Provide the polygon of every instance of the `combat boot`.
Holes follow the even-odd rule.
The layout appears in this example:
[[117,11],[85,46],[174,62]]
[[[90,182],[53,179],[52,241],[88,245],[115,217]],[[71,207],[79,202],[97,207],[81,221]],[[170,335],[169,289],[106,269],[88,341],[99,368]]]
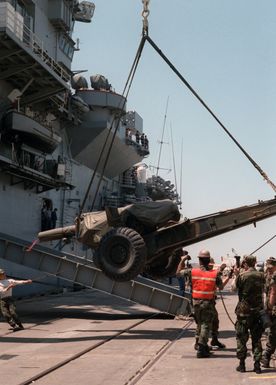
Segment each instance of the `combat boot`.
[[194,349],[197,350],[199,349],[199,343],[198,345],[199,338],[197,337],[195,338]]
[[236,368],[237,371],[242,372],[242,373],[246,371],[245,364],[245,360],[240,360],[239,366]]
[[211,346],[213,347],[217,347],[221,349],[222,349],[226,347],[225,344],[221,343],[216,336],[212,338],[211,342]]
[[261,359],[261,363],[264,368],[269,368],[270,366],[270,357],[271,359],[270,355],[265,352],[262,357]]
[[256,374],[261,374],[261,371],[260,362],[258,361],[254,363],[254,370]]
[[206,358],[210,357],[210,354],[208,346],[205,346],[201,344],[198,344],[197,358]]

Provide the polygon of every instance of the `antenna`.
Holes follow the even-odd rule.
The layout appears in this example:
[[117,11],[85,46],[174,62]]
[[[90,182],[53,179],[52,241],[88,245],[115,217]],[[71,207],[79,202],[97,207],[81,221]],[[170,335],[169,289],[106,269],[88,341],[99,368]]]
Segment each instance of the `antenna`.
[[172,148],[173,165],[174,171],[175,185],[175,189],[176,193],[178,192],[177,185],[176,169],[175,163],[174,148],[173,138],[172,129],[172,124],[170,123],[171,138]]
[[180,209],[182,209],[182,179],[183,163],[183,139],[182,137],[181,146],[181,157],[180,174]]
[[[168,172],[169,174],[172,170],[171,169],[159,167],[158,169],[161,170],[169,171]],[[150,165],[149,166],[150,171],[151,169],[155,170],[153,169],[157,169],[157,167],[158,166]]]
[[160,161],[161,157],[162,147],[164,143],[163,138],[164,140],[164,133],[166,124],[167,114],[169,100],[169,96],[168,95],[166,106],[165,114],[163,123],[162,134],[160,143],[160,147],[159,152],[158,161],[156,169],[156,175],[157,177],[159,172],[160,166]]

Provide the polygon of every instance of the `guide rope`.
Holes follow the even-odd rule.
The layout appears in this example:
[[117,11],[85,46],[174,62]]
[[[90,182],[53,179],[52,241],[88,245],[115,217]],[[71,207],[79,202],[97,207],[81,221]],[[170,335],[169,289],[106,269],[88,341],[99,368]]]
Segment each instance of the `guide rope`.
[[270,238],[255,250],[254,251],[249,254],[252,255],[254,254],[267,244],[271,241],[276,237],[276,234]]
[[222,295],[222,292],[219,290],[220,297],[225,311],[227,316],[231,323],[235,326],[235,323],[232,319],[229,313],[225,304],[224,299]]

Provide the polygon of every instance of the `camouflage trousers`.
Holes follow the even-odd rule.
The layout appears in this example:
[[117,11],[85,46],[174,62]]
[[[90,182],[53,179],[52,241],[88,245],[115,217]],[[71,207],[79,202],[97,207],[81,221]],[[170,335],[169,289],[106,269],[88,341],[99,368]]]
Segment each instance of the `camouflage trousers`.
[[208,344],[209,334],[212,329],[212,325],[215,318],[216,311],[215,307],[215,303],[214,301],[204,300],[194,300],[194,311],[195,319],[197,326],[197,328],[196,332],[198,335],[198,343],[203,345],[205,346]]
[[[218,337],[219,331],[218,333],[219,327],[219,322],[218,313],[216,307],[214,307],[214,315],[212,323],[210,330],[211,336],[214,337]],[[196,338],[198,338],[200,333],[199,327],[197,324],[195,335]]]
[[252,351],[255,362],[259,362],[262,356],[262,348],[261,339],[263,330],[258,313],[253,313],[247,317],[240,317],[238,316],[235,324],[237,347],[237,358],[241,360],[245,360],[247,355],[247,343],[250,335],[251,335],[252,345]]
[[1,311],[3,316],[8,323],[13,327],[15,327],[17,323],[18,324],[21,324],[21,322],[16,312],[16,309],[14,300],[10,297],[6,297],[6,298],[1,299],[0,303],[1,307]]
[[275,352],[276,344],[276,316],[274,315],[272,316],[271,317],[271,324],[267,338],[266,348],[264,354],[264,355],[269,357],[269,359],[274,352]]

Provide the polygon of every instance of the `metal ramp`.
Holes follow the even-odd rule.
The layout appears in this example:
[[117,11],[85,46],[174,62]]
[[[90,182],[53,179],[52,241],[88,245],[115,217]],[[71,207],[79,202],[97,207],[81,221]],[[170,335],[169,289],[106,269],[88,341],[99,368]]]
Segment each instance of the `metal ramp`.
[[107,277],[98,269],[93,266],[91,262],[88,262],[82,258],[68,255],[66,253],[39,246],[35,246],[30,252],[26,251],[30,243],[23,240],[0,233],[0,258],[50,275],[64,279],[73,283],[79,284],[89,288],[93,288],[100,291],[147,306],[172,315],[184,315],[190,312],[190,302],[187,298],[177,295],[173,289],[166,285],[140,277],[136,280],[125,282],[116,282],[111,280]]

